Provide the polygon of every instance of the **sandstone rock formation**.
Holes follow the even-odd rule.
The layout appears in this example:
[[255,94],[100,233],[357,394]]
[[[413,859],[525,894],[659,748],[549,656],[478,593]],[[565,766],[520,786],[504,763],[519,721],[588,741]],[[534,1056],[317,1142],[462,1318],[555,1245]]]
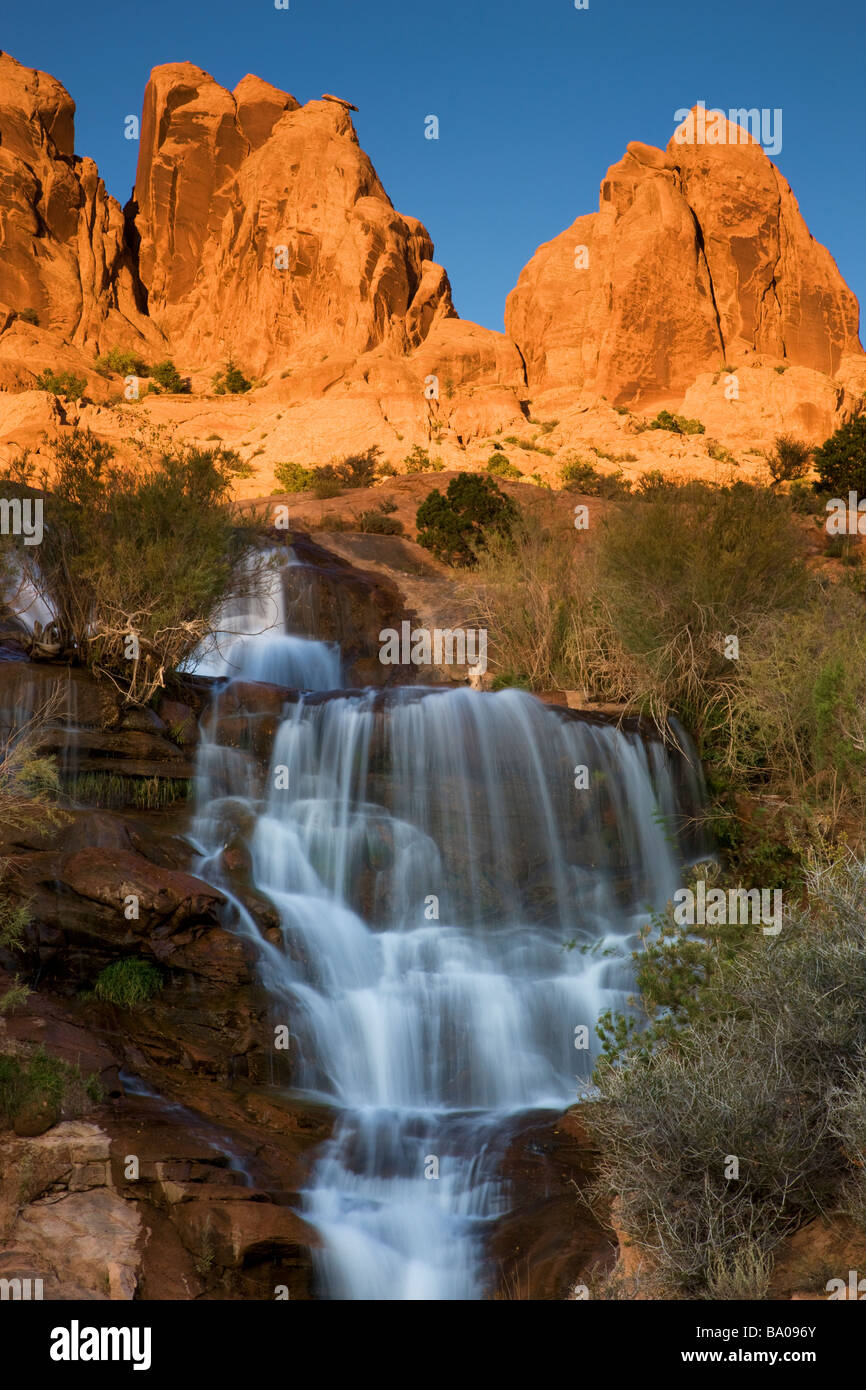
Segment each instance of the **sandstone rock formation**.
[[49,331],[55,339],[94,352],[118,340],[139,343],[154,336],[143,312],[134,258],[126,238],[122,208],[107,193],[92,159],[75,157],[73,142],[74,102],[59,81],[44,73],[24,67],[7,53],[0,53],[0,323],[5,315],[7,329],[19,322],[11,316],[26,313],[36,324],[23,323],[26,342],[34,339],[33,328]]
[[318,360],[324,352],[347,351],[355,356],[385,342],[402,352],[422,341],[437,318],[454,316],[445,270],[433,263],[433,246],[424,226],[395,212],[366,154],[360,149],[346,104],[327,99],[300,106],[292,96],[248,75],[231,94],[200,69],[185,62],[155,68],[145,92],[140,153],[132,210],[140,243],[140,268],[151,314],[159,315],[176,350],[198,366],[233,354],[254,372],[288,366],[299,356]]
[[540,248],[524,270],[506,305],[506,328],[524,355],[530,388],[586,388],[620,405],[648,405],[681,397],[702,372],[718,372],[723,365],[739,365],[752,354],[833,376],[846,356],[860,356],[857,301],[843,281],[829,252],[812,239],[787,182],[749,134],[725,121],[724,140],[698,143],[693,112],[675,133],[665,151],[635,142],[602,181],[598,213],[579,217],[571,228]]

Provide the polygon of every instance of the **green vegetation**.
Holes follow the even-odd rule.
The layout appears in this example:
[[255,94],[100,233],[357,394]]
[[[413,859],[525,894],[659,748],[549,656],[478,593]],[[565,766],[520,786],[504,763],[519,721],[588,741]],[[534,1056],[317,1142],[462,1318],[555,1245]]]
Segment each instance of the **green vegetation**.
[[605,474],[596,469],[594,465],[576,455],[572,455],[561,465],[560,478],[563,485],[567,490],[593,497],[616,497],[628,492],[630,486],[623,476],[621,470],[611,474]]
[[189,385],[181,376],[174,362],[167,358],[152,365],[149,370],[150,380],[163,391],[176,394],[187,393],[191,390]]
[[297,462],[288,461],[275,464],[273,469],[275,478],[282,491],[289,493],[297,493],[306,491],[312,487],[315,475],[314,471],[304,467]]
[[674,414],[666,410],[661,410],[654,419],[643,426],[645,429],[670,431],[675,433],[688,435],[705,433],[705,427],[700,421]]
[[215,394],[240,394],[251,390],[251,383],[231,357],[225,364],[223,371],[213,376],[212,387]]
[[866,497],[866,415],[860,414],[844,424],[827,440],[813,452],[813,462],[818,475],[816,490],[825,492],[831,496],[846,498],[850,490]]
[[776,438],[773,450],[767,460],[768,469],[774,485],[801,479],[809,469],[812,453],[811,448],[791,435],[781,435]]
[[501,452],[495,452],[490,457],[486,466],[487,473],[500,477],[517,480],[522,480],[521,471]]
[[[601,1152],[598,1196],[604,1205],[617,1198],[619,1223],[647,1261],[644,1289],[648,1296],[709,1299],[766,1297],[775,1251],[793,1230],[814,1217],[844,1214],[866,1230],[866,1171],[861,1160],[866,1142],[866,868],[848,853],[808,876],[808,905],[796,908],[778,940],[752,932],[748,942],[731,943],[728,928],[701,930],[702,941],[671,926],[663,937],[647,934],[637,958],[639,987],[646,1029],[640,1032],[604,1019],[600,1030],[607,1050],[595,1073],[603,1099],[584,1112]],[[726,1171],[730,1155],[738,1156],[737,1181]]]
[[112,347],[106,354],[98,356],[95,363],[96,369],[102,373],[112,372],[123,376],[132,375],[147,375],[148,367],[138,352],[132,349],[124,349],[117,347]]
[[163,988],[163,980],[158,968],[139,958],[127,957],[111,963],[100,972],[94,987],[94,994],[100,1000],[124,1009],[135,1009],[148,1002]]
[[52,1124],[62,1117],[74,1118],[86,1111],[89,1103],[99,1102],[102,1094],[98,1080],[93,1076],[83,1077],[79,1068],[50,1055],[42,1045],[26,1056],[0,1054],[0,1117],[9,1126],[24,1112],[43,1111]]
[[437,472],[444,470],[444,464],[440,456],[431,457],[427,450],[416,444],[404,458],[404,463],[408,472]]
[[518,510],[512,501],[503,494],[493,479],[473,473],[462,473],[449,482],[445,495],[434,489],[420,505],[416,515],[419,543],[447,562],[455,565],[470,566],[475,564],[479,550],[483,550],[492,536],[505,536],[510,534],[519,517]]
[[167,777],[140,777],[108,772],[79,772],[62,778],[63,791],[73,801],[88,806],[107,808],[135,807],[142,810],[164,809],[189,800],[193,796],[194,786],[190,779]]
[[312,477],[312,489],[318,498],[329,498],[337,496],[344,490],[353,490],[372,486],[379,475],[381,450],[379,446],[373,445],[365,451],[344,456],[342,460],[325,465],[315,470]]
[[358,518],[358,529],[365,533],[385,535],[402,535],[404,531],[403,523],[381,509],[363,511]]
[[37,389],[46,391],[56,396],[72,401],[80,399],[83,395],[87,385],[87,379],[68,372],[56,373],[47,369],[37,377],[36,384]]
[[230,510],[231,486],[243,466],[234,451],[165,445],[158,436],[148,445],[139,442],[137,463],[129,468],[115,463],[112,448],[87,431],[75,430],[53,442],[53,470],[45,467],[37,480],[29,457],[16,466],[13,486],[32,491],[34,480],[45,499],[45,532],[39,547],[18,546],[18,556],[27,576],[52,607],[62,649],[122,690],[129,702],[147,703],[211,630],[211,616],[222,599],[243,592],[253,581],[241,562],[256,543],[252,522],[243,522]]

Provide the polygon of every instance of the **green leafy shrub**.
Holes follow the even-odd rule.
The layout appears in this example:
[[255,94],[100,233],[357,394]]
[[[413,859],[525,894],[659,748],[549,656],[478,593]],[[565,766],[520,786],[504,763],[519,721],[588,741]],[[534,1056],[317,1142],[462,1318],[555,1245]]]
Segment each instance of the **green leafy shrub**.
[[150,379],[164,392],[176,394],[189,393],[190,387],[188,383],[180,374],[172,359],[166,358],[152,365],[149,372]]
[[306,468],[294,461],[286,461],[275,464],[273,469],[275,478],[285,493],[300,493],[312,488],[315,478],[315,471]]
[[450,480],[445,495],[434,489],[420,505],[416,515],[419,543],[448,563],[466,566],[475,564],[478,548],[482,550],[491,534],[509,535],[520,516],[518,510],[512,501],[503,494],[493,479],[473,473],[463,473]]
[[647,429],[668,431],[688,435],[705,433],[705,427],[700,421],[674,414],[666,410],[661,410],[656,417],[646,425]]
[[403,523],[394,517],[377,510],[368,510],[361,513],[358,518],[358,529],[365,533],[387,535],[402,535],[404,531]]
[[560,470],[560,478],[563,485],[567,490],[577,492],[587,496],[606,497],[617,497],[630,490],[630,485],[624,478],[621,470],[611,474],[605,474],[596,469],[594,465],[574,455],[564,462]]
[[[675,1000],[698,993],[700,1003],[659,1035],[652,1030],[670,996],[670,967],[660,950],[644,970],[641,992],[649,1033],[624,1028],[595,1071],[602,1098],[584,1113],[600,1151],[600,1197],[619,1202],[618,1220],[630,1243],[646,1256],[656,1297],[729,1297],[733,1285],[747,1298],[765,1297],[774,1252],[791,1232],[810,1219],[843,1211],[862,1221],[866,1205],[866,1172],[862,1163],[866,1086],[866,922],[866,868],[849,854],[810,875],[808,907],[795,909],[778,939],[767,939],[752,927],[752,940],[732,950],[720,928],[716,940],[707,940],[697,977],[687,968],[673,991]],[[736,1182],[726,1174],[727,1154],[740,1158]]]
[[233,359],[229,358],[225,364],[223,371],[214,376],[212,382],[214,394],[239,394],[247,392],[251,387],[251,383],[244,375]]
[[47,369],[37,377],[36,388],[68,400],[77,400],[82,397],[87,385],[87,379],[68,372],[56,373]]
[[113,347],[105,354],[98,356],[95,364],[98,371],[105,372],[112,372],[125,376],[133,374],[141,376],[147,374],[147,366],[139,353],[132,349],[124,349],[117,347]]
[[10,1126],[23,1111],[45,1110],[54,1123],[62,1117],[75,1118],[101,1098],[102,1091],[96,1076],[83,1077],[79,1068],[49,1054],[42,1045],[27,1056],[0,1054],[0,1116]]
[[444,470],[444,464],[440,456],[431,457],[427,450],[416,444],[404,458],[404,463],[408,472],[437,472]]
[[773,450],[767,460],[768,469],[774,484],[801,479],[808,470],[812,453],[811,448],[791,435],[781,435],[776,438]]
[[253,524],[234,515],[230,507],[232,484],[240,462],[235,452],[191,447],[140,446],[138,460],[129,466],[115,464],[111,447],[89,432],[76,429],[53,442],[53,469],[45,467],[38,481],[44,500],[46,524],[39,547],[16,546],[24,572],[52,609],[61,647],[73,654],[72,659],[113,682],[133,703],[147,703],[212,630],[211,619],[220,601],[247,592],[255,581],[242,562],[256,545]]
[[522,476],[521,471],[502,452],[495,452],[490,457],[486,466],[486,471],[490,474],[504,478],[520,480]]
[[860,414],[844,424],[827,440],[813,451],[813,462],[818,475],[816,490],[827,492],[832,497],[846,497],[850,490],[866,497],[866,415]]
[[124,1009],[134,1009],[146,1003],[163,988],[163,980],[159,970],[149,963],[139,958],[127,957],[112,963],[100,972],[94,987],[94,993],[98,999]]

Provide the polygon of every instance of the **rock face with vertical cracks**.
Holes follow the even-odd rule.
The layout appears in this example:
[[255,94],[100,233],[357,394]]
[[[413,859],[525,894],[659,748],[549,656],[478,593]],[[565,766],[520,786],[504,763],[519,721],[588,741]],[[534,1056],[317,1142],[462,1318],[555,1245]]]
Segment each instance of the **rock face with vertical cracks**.
[[525,358],[530,387],[575,386],[605,395],[614,404],[635,404],[681,396],[700,374],[756,354],[834,377],[849,357],[863,358],[858,338],[858,306],[828,251],[812,238],[786,180],[747,131],[728,122],[709,123],[702,139],[693,112],[674,134],[665,151],[631,142],[623,158],[609,169],[601,186],[598,212],[579,217],[570,228],[539,249],[523,271],[506,305],[506,328]]
[[155,336],[144,313],[134,257],[126,239],[123,213],[117,201],[108,195],[93,160],[74,155],[74,101],[56,78],[21,65],[7,53],[0,53],[0,332],[5,318],[24,313],[61,341],[92,352],[108,340],[141,345]]
[[230,93],[192,63],[164,65],[153,70],[145,95],[133,212],[140,241],[140,267],[151,313],[159,316],[177,351],[200,361],[233,354],[261,373],[291,353],[308,355],[311,361],[332,350],[359,354],[384,344],[404,352],[421,343],[437,320],[454,316],[447,276],[433,261],[433,244],[420,221],[396,213],[366,154],[361,150],[346,106],[328,101],[312,101],[303,107],[291,96],[250,75]]

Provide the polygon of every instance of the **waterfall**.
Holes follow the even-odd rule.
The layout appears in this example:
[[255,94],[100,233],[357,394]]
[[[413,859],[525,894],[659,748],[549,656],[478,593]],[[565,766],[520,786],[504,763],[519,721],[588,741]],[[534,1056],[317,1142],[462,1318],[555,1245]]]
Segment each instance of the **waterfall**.
[[[589,1083],[599,1012],[624,1004],[630,985],[629,952],[649,910],[668,901],[696,848],[684,826],[701,801],[699,776],[681,755],[655,738],[547,706],[523,691],[483,693],[462,689],[316,693],[332,653],[309,640],[293,657],[299,698],[284,707],[265,776],[238,749],[221,746],[217,718],[205,729],[200,754],[195,836],[203,851],[199,872],[229,891],[235,928],[255,943],[275,1025],[287,1025],[292,1086],[334,1106],[337,1121],[303,1196],[303,1214],[321,1235],[317,1272],[320,1296],[349,1299],[478,1299],[491,1292],[484,1260],[486,1237],[510,1202],[499,1164],[518,1115],[565,1109]],[[276,906],[282,926],[282,948],[265,940],[221,872],[221,850],[239,824],[247,838],[255,888]],[[264,652],[245,669],[272,670]]]

